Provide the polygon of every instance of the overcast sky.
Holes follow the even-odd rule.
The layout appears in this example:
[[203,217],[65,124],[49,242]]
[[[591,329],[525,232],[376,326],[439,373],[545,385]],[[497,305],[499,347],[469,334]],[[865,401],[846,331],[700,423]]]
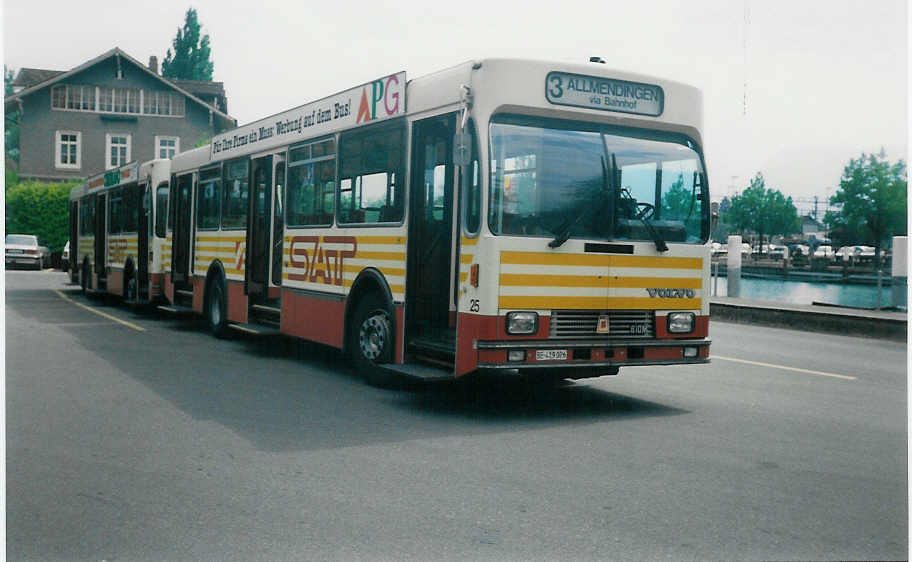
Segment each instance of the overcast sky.
[[908,17],[906,3],[900,0],[848,1],[680,1],[620,2],[561,0],[554,2],[471,0],[443,3],[409,0],[394,2],[272,2],[262,1],[128,2],[4,0],[4,64],[17,71],[23,67],[68,70],[117,46],[144,63],[154,54],[162,61],[190,4],[198,10],[201,24],[211,40],[214,80],[225,82],[230,114],[243,124],[403,69],[411,79],[474,58],[505,56],[584,62],[593,54],[605,58],[608,67],[645,73],[693,84],[705,93],[705,150],[714,200],[743,188],[755,173],[762,170],[768,185],[800,198],[833,194],[847,159],[884,148],[892,160],[908,157]]

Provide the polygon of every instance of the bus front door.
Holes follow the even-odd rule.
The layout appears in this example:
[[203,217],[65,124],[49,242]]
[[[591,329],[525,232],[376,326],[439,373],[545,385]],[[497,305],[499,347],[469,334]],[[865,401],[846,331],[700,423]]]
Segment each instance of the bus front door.
[[439,359],[452,361],[455,351],[455,318],[451,318],[450,305],[452,300],[451,283],[454,201],[454,171],[452,159],[452,140],[456,117],[449,115],[417,122],[414,126],[412,158],[409,246],[406,301],[406,327],[408,351],[421,354],[433,354]]
[[76,279],[78,258],[79,216],[79,201],[70,201],[69,255],[67,259],[68,261],[62,265],[69,274],[71,283],[75,283]]
[[246,248],[245,269],[246,289],[248,297],[248,322],[270,326],[272,330],[280,327],[280,298],[283,224],[282,215],[282,190],[285,174],[284,159],[282,155],[269,155],[252,160],[252,165],[248,236]]
[[272,180],[272,155],[253,160],[248,235],[246,250],[247,255],[245,260],[246,264],[247,292],[250,304],[257,304],[266,297],[269,274],[269,256],[271,232]]
[[94,273],[95,271],[97,281],[94,286],[87,281],[86,286],[97,290],[101,290],[104,283],[106,287],[106,261],[107,239],[106,235],[107,211],[106,204],[107,194],[99,194],[94,196],[95,208]]
[[177,178],[175,189],[174,206],[175,216],[172,246],[172,280],[176,288],[182,288],[189,283],[190,267],[191,232],[192,228],[193,174],[186,174]]
[[152,206],[151,201],[151,185],[147,183],[136,187],[138,194],[135,200],[139,206],[138,213],[137,236],[137,252],[136,299],[141,300],[149,300],[149,261],[150,257],[149,244],[151,224],[150,215]]

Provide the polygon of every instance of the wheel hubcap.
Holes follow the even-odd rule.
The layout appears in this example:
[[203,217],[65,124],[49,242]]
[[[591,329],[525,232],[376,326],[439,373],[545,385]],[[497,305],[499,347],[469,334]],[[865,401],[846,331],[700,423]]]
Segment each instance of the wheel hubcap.
[[366,318],[360,327],[359,336],[359,343],[362,356],[368,360],[375,361],[382,356],[388,344],[390,331],[388,319],[385,314],[378,312]]

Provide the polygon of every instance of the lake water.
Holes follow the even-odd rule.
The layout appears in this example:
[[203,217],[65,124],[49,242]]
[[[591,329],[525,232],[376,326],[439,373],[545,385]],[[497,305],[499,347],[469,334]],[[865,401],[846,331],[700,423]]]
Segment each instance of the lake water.
[[[873,285],[862,285],[827,283],[812,283],[800,281],[742,278],[740,284],[740,298],[765,300],[808,305],[817,302],[853,307],[872,308],[877,307],[877,287]],[[727,296],[727,278],[719,276],[718,281],[710,279],[711,294],[714,285],[718,290],[717,296]],[[892,305],[892,287],[888,285],[881,288],[881,306],[886,307]]]

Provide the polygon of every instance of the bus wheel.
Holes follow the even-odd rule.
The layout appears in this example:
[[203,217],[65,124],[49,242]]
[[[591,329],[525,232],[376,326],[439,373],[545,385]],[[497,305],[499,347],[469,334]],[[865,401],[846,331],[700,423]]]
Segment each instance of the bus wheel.
[[219,278],[211,280],[206,295],[206,316],[209,328],[215,337],[220,338],[225,338],[228,331],[226,293],[223,282]]
[[390,362],[392,358],[394,341],[391,315],[379,298],[373,295],[369,295],[362,299],[357,305],[353,319],[349,340],[350,344],[350,354],[359,373],[370,385],[385,387],[392,386],[395,381],[393,374],[381,368],[378,364]]

